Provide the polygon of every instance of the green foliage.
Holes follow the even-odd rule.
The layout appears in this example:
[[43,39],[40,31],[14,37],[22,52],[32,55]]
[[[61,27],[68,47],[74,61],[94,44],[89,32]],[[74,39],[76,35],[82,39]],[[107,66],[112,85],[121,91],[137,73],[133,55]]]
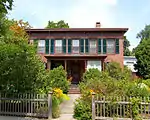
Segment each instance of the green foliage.
[[124,38],[124,56],[130,56],[131,55],[131,51],[129,50],[130,42],[126,37],[125,35]]
[[12,10],[12,8],[13,0],[0,0],[0,14],[1,14],[5,13],[4,14],[8,13],[8,10]]
[[69,28],[69,27],[68,23],[65,23],[64,20],[61,20],[57,22],[52,21],[48,21],[48,24],[46,28]]
[[135,65],[135,69],[138,70],[138,74],[144,78],[145,79],[146,79],[150,78],[150,39],[145,39],[141,41],[141,42],[136,49],[135,54],[136,59],[137,57],[137,63]]
[[54,118],[58,118],[60,115],[60,108],[59,107],[60,103],[59,99],[55,96],[53,96],[52,99],[52,117]]
[[3,32],[5,28],[5,24],[4,21],[5,17],[9,10],[12,10],[13,2],[13,0],[0,0],[0,37],[2,33],[5,33]]
[[0,66],[0,90],[6,92],[12,92],[10,93],[17,92],[23,93],[28,92],[36,92],[38,88],[40,88],[43,84],[43,83],[46,79],[47,78],[43,77],[46,73],[44,66],[39,57],[37,56],[35,51],[32,46],[26,45],[28,44],[22,44],[24,45],[20,46],[13,44],[1,44],[0,47],[0,59],[1,57]]
[[[136,37],[139,39],[140,39],[140,43],[139,46],[141,44],[143,40],[147,40],[150,39],[150,25],[145,25],[145,28],[140,31],[137,35]],[[137,49],[137,47],[132,50],[132,53],[134,56]]]
[[[91,102],[92,92],[94,92],[99,96],[108,96],[108,101],[112,101],[108,104],[105,104],[105,109],[107,116],[115,117],[115,114],[110,114],[112,109],[112,111],[117,110],[117,106],[115,102],[117,100],[111,96],[115,96],[134,97],[148,97],[150,94],[149,88],[148,90],[147,87],[142,86],[142,80],[132,81],[131,78],[131,71],[126,67],[123,69],[120,68],[119,64],[115,63],[109,63],[106,69],[106,71],[101,72],[96,69],[89,69],[91,70],[85,72],[83,76],[83,80],[84,81],[80,82],[79,87],[81,91],[81,97],[77,100],[75,104],[74,115],[77,120],[91,119]],[[126,114],[129,117],[134,116],[132,117],[136,120],[141,120],[138,113],[139,112],[137,108],[138,106],[138,104],[136,100],[132,100],[132,114],[127,112],[128,113],[123,113],[126,111],[122,111],[122,113],[122,114]],[[148,81],[144,84],[150,85],[150,82]],[[127,104],[125,107],[130,108]]]
[[138,37],[141,41],[145,39],[150,39],[150,25],[146,25],[144,29],[140,31],[137,35],[137,39]]
[[91,105],[91,101],[88,101],[82,97],[82,98],[77,99],[75,104],[74,113],[74,118],[76,118],[78,120],[92,120],[92,112]]
[[140,100],[136,98],[131,98],[132,108],[131,106],[132,110],[132,118],[135,120],[142,120],[142,119],[139,115],[139,104]]
[[90,69],[84,73],[83,76],[83,81],[86,82],[87,82],[88,79],[92,79],[99,78],[101,73],[98,69]]
[[142,83],[146,84],[150,89],[150,79],[145,79],[147,80],[142,80]]
[[104,71],[108,72],[108,75],[113,78],[117,80],[125,80],[123,79],[130,80],[131,78],[131,71],[126,67],[124,67],[124,70],[121,68],[119,63],[115,62],[112,62],[106,65],[106,70]]
[[148,97],[150,94],[150,92],[144,87],[142,87],[138,84],[134,82],[128,82],[130,83],[126,84],[124,88],[127,88],[125,89],[124,89],[126,97],[127,96],[140,97]]
[[64,66],[60,66],[56,68],[55,68],[52,70],[51,70],[49,74],[50,84],[52,84],[52,87],[55,88],[61,88],[59,89],[63,90],[64,93],[67,93],[69,88],[69,83],[67,79],[67,74],[63,67]]

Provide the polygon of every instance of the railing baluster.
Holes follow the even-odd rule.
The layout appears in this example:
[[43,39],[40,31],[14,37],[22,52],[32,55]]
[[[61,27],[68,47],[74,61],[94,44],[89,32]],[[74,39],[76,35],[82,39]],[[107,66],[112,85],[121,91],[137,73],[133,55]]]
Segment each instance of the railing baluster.
[[[96,116],[99,116],[99,113],[100,111],[98,103],[94,104],[96,105]],[[95,97],[98,102],[98,95],[95,96],[97,97]]]
[[148,120],[150,117],[149,118],[150,112],[150,104],[149,101],[150,103],[149,99],[150,100],[148,95]]
[[105,96],[102,98],[104,98],[103,101],[104,101],[103,108],[103,112],[104,110],[103,116],[106,117],[105,114]]

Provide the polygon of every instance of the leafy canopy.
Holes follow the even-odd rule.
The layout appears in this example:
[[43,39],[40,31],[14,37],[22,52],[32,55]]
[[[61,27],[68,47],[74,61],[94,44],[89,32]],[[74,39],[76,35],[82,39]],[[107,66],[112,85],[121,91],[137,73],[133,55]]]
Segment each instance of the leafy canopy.
[[46,83],[45,83],[48,79],[47,74],[45,70],[44,64],[41,61],[40,57],[37,55],[36,50],[34,46],[28,44],[28,36],[24,29],[30,25],[26,23],[21,20],[19,21],[4,19],[5,27],[5,31],[3,35],[1,36],[0,41],[0,60],[1,58],[0,65],[0,90],[4,92],[11,93],[18,92],[22,93],[29,92],[38,92],[44,87]]
[[46,28],[69,28],[69,26],[67,22],[66,24],[64,20],[61,20],[57,22],[52,21],[48,21],[48,26],[47,24]]
[[145,79],[150,78],[150,37],[149,39],[145,39],[141,41],[141,42],[136,49],[135,54],[136,59],[137,57],[137,63],[135,65],[135,69],[138,70],[138,74],[144,78]]
[[129,50],[130,42],[126,37],[125,35],[124,38],[124,56],[130,56],[131,55],[131,51]]
[[13,2],[13,0],[0,0],[0,37],[2,32],[3,32],[4,24],[4,19],[9,10],[12,10]]
[[150,37],[150,25],[146,25],[144,29],[140,31],[137,35],[137,39],[138,37],[141,41],[145,39],[149,39]]

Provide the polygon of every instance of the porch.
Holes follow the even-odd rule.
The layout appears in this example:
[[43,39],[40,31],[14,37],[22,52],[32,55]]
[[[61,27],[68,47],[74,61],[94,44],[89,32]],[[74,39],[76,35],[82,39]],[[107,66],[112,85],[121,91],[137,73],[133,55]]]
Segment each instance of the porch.
[[54,58],[47,58],[47,69],[50,69],[51,70],[62,65],[67,72],[67,76],[68,78],[72,78],[71,83],[74,84],[78,84],[82,79],[83,74],[87,69],[92,68],[98,68],[99,70],[103,70],[104,68],[104,59],[103,57],[99,58],[98,57],[92,58],[83,58],[85,59],[77,58],[67,58],[59,57],[61,58],[56,57]]

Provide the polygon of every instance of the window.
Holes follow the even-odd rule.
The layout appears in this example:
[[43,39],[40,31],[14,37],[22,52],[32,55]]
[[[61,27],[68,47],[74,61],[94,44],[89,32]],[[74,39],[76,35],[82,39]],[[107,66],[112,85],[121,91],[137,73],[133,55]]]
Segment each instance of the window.
[[89,52],[92,53],[96,53],[97,49],[97,41],[95,40],[90,40],[89,43]]
[[55,40],[55,53],[62,53],[62,40]]
[[39,40],[38,43],[38,53],[45,53],[45,40]]
[[115,52],[115,40],[113,39],[107,39],[107,53],[109,54],[110,52],[110,54]]
[[93,60],[95,61],[87,61],[87,70],[94,68],[96,69],[96,68],[101,71],[102,69],[101,65],[101,61]]
[[79,40],[73,40],[72,43],[72,53],[79,53]]

